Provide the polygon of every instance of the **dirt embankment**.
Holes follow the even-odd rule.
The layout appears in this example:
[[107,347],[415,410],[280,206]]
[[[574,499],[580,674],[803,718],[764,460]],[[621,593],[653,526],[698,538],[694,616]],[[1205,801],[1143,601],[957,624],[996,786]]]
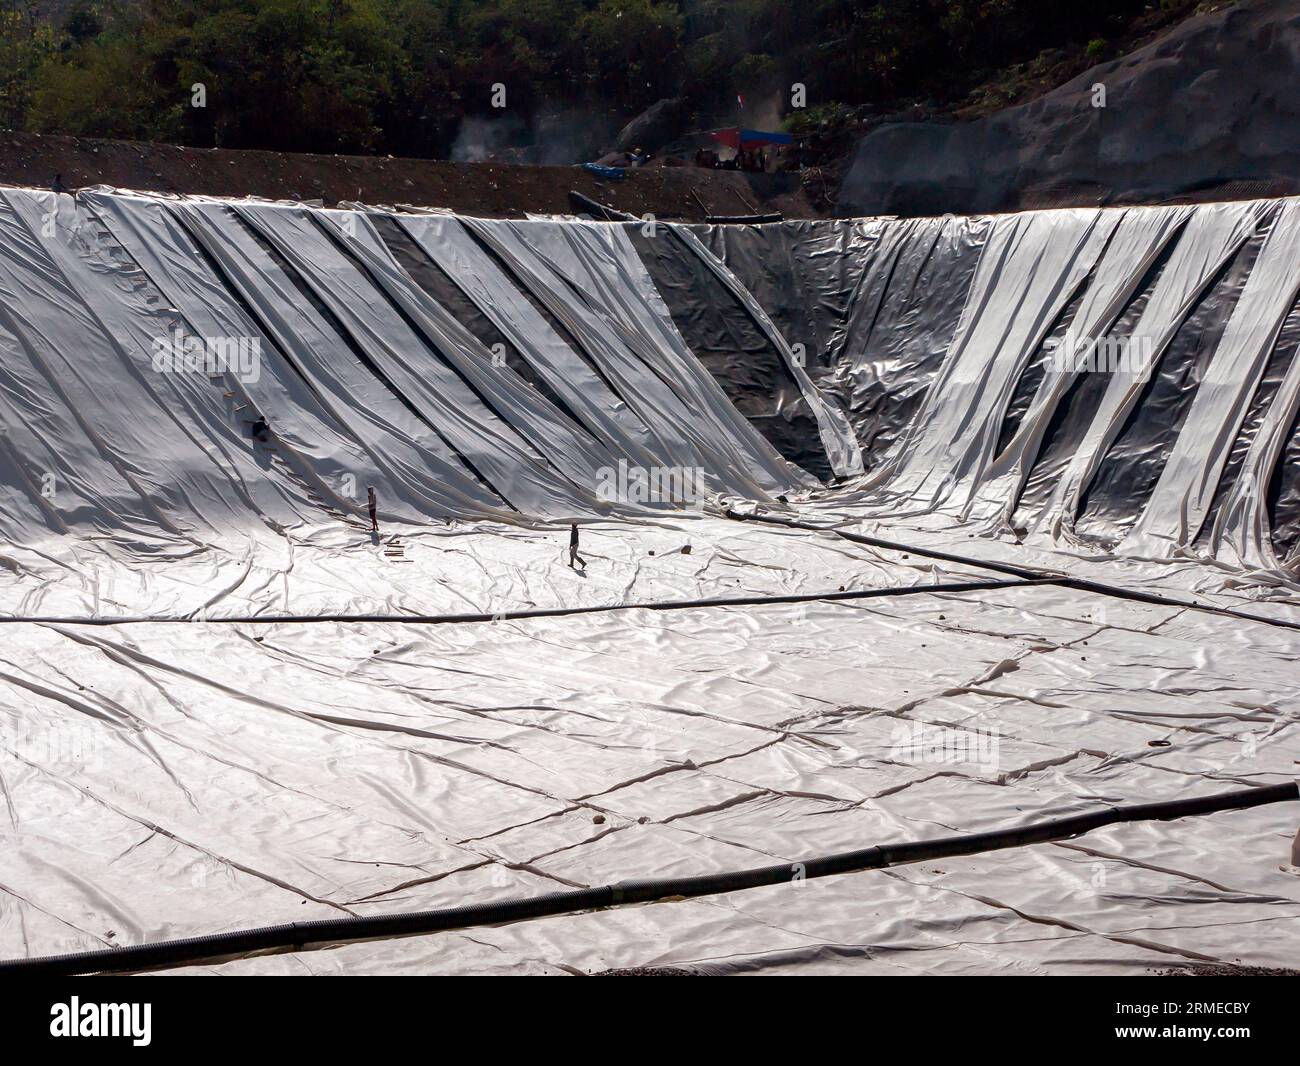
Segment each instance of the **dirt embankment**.
[[706,213],[729,215],[779,211],[793,218],[817,217],[795,174],[761,174],[679,167],[650,166],[627,171],[624,181],[604,180],[576,166],[537,166],[193,148],[159,144],[0,131],[0,183],[49,188],[57,174],[68,189],[103,184],[132,189],[239,197],[247,195],[276,199],[323,200],[326,205],[345,200],[379,204],[414,204],[487,217],[520,217],[526,213],[574,213],[567,194],[573,189],[621,211],[668,220],[700,221]]

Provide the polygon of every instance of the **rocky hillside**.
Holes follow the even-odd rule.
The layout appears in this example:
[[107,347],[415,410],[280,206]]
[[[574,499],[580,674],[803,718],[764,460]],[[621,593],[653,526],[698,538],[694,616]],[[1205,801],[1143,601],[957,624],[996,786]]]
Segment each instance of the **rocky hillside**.
[[1097,65],[1035,100],[971,121],[938,120],[890,122],[878,126],[860,141],[838,197],[839,214],[978,212],[1061,205],[1243,197],[1300,194],[1300,0],[1244,0],[1195,15],[1129,55]]

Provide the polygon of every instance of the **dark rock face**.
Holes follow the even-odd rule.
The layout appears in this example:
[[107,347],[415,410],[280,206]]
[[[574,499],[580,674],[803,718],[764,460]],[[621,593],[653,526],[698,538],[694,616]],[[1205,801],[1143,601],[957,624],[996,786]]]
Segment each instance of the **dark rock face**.
[[687,115],[685,98],[678,97],[658,101],[633,119],[620,131],[615,143],[615,151],[627,152],[639,147],[648,151],[653,151],[681,135]]
[[[861,141],[839,197],[839,214],[928,214],[996,211],[1038,206],[1148,201],[1194,194],[1238,183],[1258,183],[1241,190],[1243,195],[1282,195],[1300,191],[1300,0],[1247,0],[1187,21],[1146,47],[1095,68],[1034,101],[970,123],[901,122],[880,126]],[[1105,88],[1105,107],[1099,107],[1097,85]]]

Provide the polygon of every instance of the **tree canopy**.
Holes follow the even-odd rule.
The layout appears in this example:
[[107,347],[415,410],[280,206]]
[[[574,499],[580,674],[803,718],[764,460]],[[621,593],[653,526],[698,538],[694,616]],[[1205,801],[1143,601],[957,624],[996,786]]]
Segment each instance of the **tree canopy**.
[[[806,85],[809,105],[874,103],[923,94],[950,95],[968,90],[984,69],[1026,58],[1053,44],[1094,39],[1109,19],[1142,11],[1141,0],[935,0],[602,0],[75,0],[71,8],[30,0],[0,0],[0,125],[35,131],[157,140],[203,146],[430,155],[447,153],[464,118],[499,118],[491,103],[494,86],[506,86],[509,112],[527,123],[545,107],[629,117],[660,98],[684,95],[698,114],[726,115],[740,93],[748,100],[785,100],[794,81]],[[195,106],[194,85],[203,85],[206,106]]]

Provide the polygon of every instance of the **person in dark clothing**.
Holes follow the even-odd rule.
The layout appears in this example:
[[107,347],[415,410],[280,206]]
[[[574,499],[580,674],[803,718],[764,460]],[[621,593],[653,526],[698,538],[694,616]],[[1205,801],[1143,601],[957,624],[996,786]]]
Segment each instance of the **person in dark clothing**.
[[57,193],[62,193],[66,191],[66,187],[62,179],[61,173],[57,173],[52,183],[52,190]]
[[258,416],[251,426],[251,433],[252,437],[260,442],[265,443],[269,441],[270,429],[268,424],[264,417]]
[[572,523],[571,527],[569,547],[569,561],[568,565],[576,570],[575,561],[581,564],[582,569],[586,570],[586,561],[578,554],[579,538],[579,532],[576,523]]
[[371,532],[377,535],[379,531],[377,519],[377,501],[375,491],[372,486],[367,486],[368,498],[368,509],[371,522]]

